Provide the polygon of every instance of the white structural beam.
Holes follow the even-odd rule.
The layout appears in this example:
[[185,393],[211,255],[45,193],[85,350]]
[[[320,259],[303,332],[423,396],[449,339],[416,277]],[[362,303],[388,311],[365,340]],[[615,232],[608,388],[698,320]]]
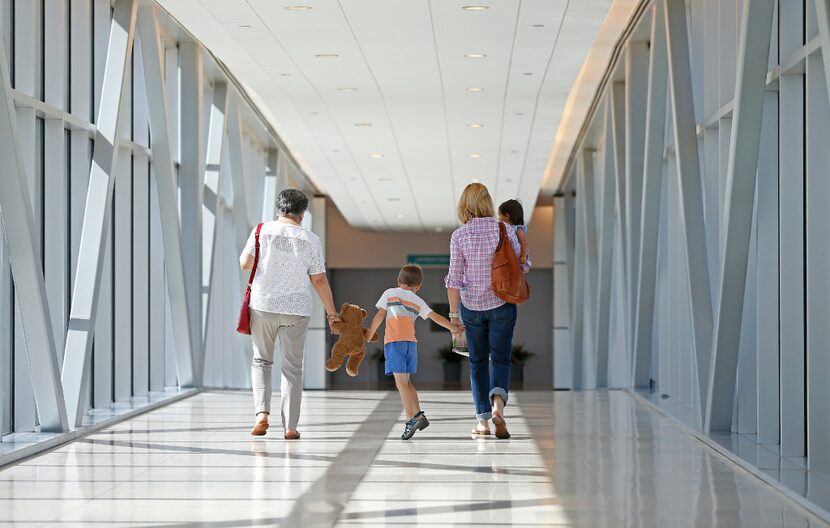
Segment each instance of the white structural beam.
[[681,199],[681,219],[685,243],[689,287],[691,300],[692,323],[696,368],[698,379],[697,396],[702,410],[706,399],[710,361],[710,349],[712,337],[712,305],[709,279],[700,168],[695,118],[685,0],[666,0],[665,16],[669,82],[671,93],[674,138]]
[[[186,95],[181,98],[180,108],[181,130],[181,145],[178,181],[181,194],[181,241],[185,269],[190,271],[185,275],[185,283],[189,306],[192,310],[189,315],[191,334],[195,351],[201,351],[202,321],[201,295],[202,277],[202,213],[204,189],[204,169],[205,157],[203,143],[203,120],[202,116],[204,83],[203,78],[202,53],[200,45],[195,42],[183,42],[179,44],[180,56],[180,71],[181,93]],[[199,357],[200,353],[194,355],[194,369],[197,374],[201,371]]]
[[644,177],[644,159],[649,69],[648,65],[649,57],[648,43],[643,41],[632,41],[626,46],[625,65],[625,175],[626,185],[625,206],[626,250],[625,281],[627,285],[626,291],[628,296],[625,321],[628,326],[626,330],[626,346],[629,351],[633,346],[633,341],[636,307],[636,298],[639,280],[638,267],[642,202],[642,192]]
[[219,215],[221,190],[223,186],[223,157],[226,128],[227,88],[226,84],[216,82],[214,86],[209,119],[204,178],[204,193],[202,215],[202,327],[203,335],[202,346],[205,350],[208,331],[209,312],[211,303],[213,267],[216,256],[216,236],[218,224],[217,220]]
[[112,206],[113,188],[118,150],[117,141],[120,135],[121,117],[120,107],[126,69],[130,61],[134,37],[137,5],[134,0],[120,0],[115,3],[111,25],[106,64],[98,112],[92,164],[90,172],[86,204],[65,349],[62,379],[66,398],[67,414],[71,425],[77,427],[81,425],[86,398],[86,392],[89,370],[89,362],[95,323],[103,262],[105,238],[109,229]]
[[585,148],[582,152],[582,190],[584,195],[583,206],[581,210],[583,231],[581,235],[585,237],[585,256],[586,260],[585,293],[586,298],[585,303],[588,341],[583,345],[589,353],[587,365],[591,367],[594,372],[588,371],[589,385],[585,388],[596,388],[599,377],[597,362],[598,348],[599,344],[595,341],[597,329],[595,316],[598,290],[597,286],[598,280],[598,240],[596,204],[597,200],[596,183],[596,174],[594,160],[597,150],[590,148]]
[[648,92],[646,112],[642,194],[639,245],[639,255],[634,264],[637,268],[638,279],[633,295],[636,301],[634,313],[633,372],[633,386],[638,387],[649,387],[651,377],[650,373],[654,317],[654,310],[657,276],[657,255],[661,197],[663,157],[666,117],[667,83],[667,61],[665,35],[663,20],[663,2],[657,1],[653,13],[649,54]]
[[710,430],[730,430],[732,425],[733,401],[735,390],[744,295],[746,285],[747,261],[749,251],[759,149],[774,0],[746,0],[743,5],[739,57],[726,188],[726,206],[724,222],[725,244],[721,262],[718,301],[706,410],[705,429]]
[[[239,95],[235,94],[229,99],[227,119],[228,159],[232,184],[232,192],[233,196],[232,205],[238,253],[242,251],[253,226],[250,224],[247,203],[245,171],[244,166],[241,117],[239,110]],[[242,273],[243,281],[247,280],[247,274]]]
[[267,151],[267,165],[265,177],[263,197],[263,212],[262,219],[268,221],[276,219],[275,211],[276,199],[277,195],[282,189],[279,183],[278,172],[278,162],[279,154],[278,150],[272,148]]
[[194,357],[196,352],[189,322],[191,310],[186,291],[178,207],[178,198],[167,112],[167,100],[162,65],[162,45],[154,3],[150,0],[141,0],[138,18],[148,104],[151,139],[152,160],[157,187],[162,236],[165,254],[165,266],[171,310],[173,338],[175,345],[178,378],[180,387],[192,387],[194,383]]
[[572,387],[572,366],[570,348],[571,317],[570,308],[570,279],[572,268],[571,253],[568,249],[568,229],[572,227],[568,218],[568,205],[565,196],[560,195],[553,198],[554,213],[553,268],[554,281],[553,286],[553,385],[555,389],[566,389]]
[[42,431],[63,432],[68,430],[66,407],[59,374],[55,337],[49,312],[46,290],[39,251],[35,246],[34,221],[25,167],[22,159],[11,92],[11,84],[4,43],[0,40],[0,156],[11,169],[0,178],[0,202],[11,268],[17,293],[16,297],[25,338],[30,377],[35,396]]
[[609,336],[611,309],[611,293],[612,263],[615,229],[616,180],[615,176],[616,172],[612,129],[611,106],[609,102],[606,106],[604,147],[602,151],[604,159],[602,173],[599,213],[598,246],[598,259],[595,324],[596,335],[595,339],[597,372],[596,381],[598,387],[608,386],[608,368],[610,343]]
[[818,26],[819,36],[822,52],[822,56],[824,68],[825,82],[828,89],[828,97],[830,97],[830,0],[815,0],[816,21]]
[[573,284],[572,288],[573,294],[571,299],[572,305],[571,347],[572,369],[572,388],[577,391],[584,387],[583,374],[583,363],[585,288],[585,237],[581,234],[583,230],[582,212],[584,195],[580,181],[583,177],[582,162],[582,155],[577,157],[576,169],[574,174],[576,191],[574,207],[574,230],[575,236],[574,247]]

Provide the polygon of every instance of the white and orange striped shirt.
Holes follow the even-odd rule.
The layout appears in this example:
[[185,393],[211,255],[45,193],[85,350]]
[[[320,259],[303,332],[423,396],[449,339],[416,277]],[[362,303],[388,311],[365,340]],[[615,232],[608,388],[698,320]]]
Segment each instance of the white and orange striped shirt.
[[376,304],[377,308],[386,310],[386,316],[384,338],[384,343],[388,343],[400,341],[407,341],[416,342],[414,321],[419,317],[426,319],[433,310],[428,306],[426,302],[413,292],[399,287],[386,289]]

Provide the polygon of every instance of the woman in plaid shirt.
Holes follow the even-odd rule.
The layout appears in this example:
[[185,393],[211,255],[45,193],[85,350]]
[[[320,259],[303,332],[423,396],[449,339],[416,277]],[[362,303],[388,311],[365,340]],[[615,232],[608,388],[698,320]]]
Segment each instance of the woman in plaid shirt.
[[[512,339],[517,315],[517,305],[506,303],[493,293],[491,283],[492,259],[500,237],[499,222],[496,218],[492,199],[486,187],[478,182],[465,186],[458,205],[458,217],[463,225],[452,233],[450,247],[450,267],[444,283],[448,291],[451,321],[456,322],[460,319],[465,327],[469,353],[471,386],[478,424],[471,433],[475,436],[486,436],[491,434],[489,423],[492,419],[497,439],[510,438],[502,412],[507,402],[511,370]],[[514,229],[507,229],[508,238],[517,256],[520,252],[520,245]],[[530,266],[529,260],[523,266],[526,271]]]

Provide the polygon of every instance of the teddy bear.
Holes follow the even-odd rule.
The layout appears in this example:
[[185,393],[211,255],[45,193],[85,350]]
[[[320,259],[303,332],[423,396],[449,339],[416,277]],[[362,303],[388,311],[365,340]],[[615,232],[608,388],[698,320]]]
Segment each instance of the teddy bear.
[[345,369],[347,374],[353,377],[357,376],[359,367],[365,356],[365,343],[367,339],[371,342],[375,342],[379,339],[377,334],[367,338],[368,329],[361,326],[368,313],[359,306],[347,303],[341,307],[340,314],[341,321],[334,323],[332,327],[333,333],[338,334],[339,338],[332,348],[330,356],[325,365],[326,370],[332,372],[340,368],[346,356],[350,356]]

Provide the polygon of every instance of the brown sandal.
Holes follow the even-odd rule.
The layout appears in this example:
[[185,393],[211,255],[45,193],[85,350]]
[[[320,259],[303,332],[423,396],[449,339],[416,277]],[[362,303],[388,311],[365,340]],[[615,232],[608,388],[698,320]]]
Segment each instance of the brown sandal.
[[295,431],[285,432],[284,435],[284,439],[287,440],[295,440],[300,439],[300,434],[298,431],[294,430]]
[[264,436],[269,428],[269,422],[257,422],[252,430],[250,434],[253,436]]
[[476,427],[474,427],[471,432],[472,437],[486,437],[491,435],[492,434],[490,430],[488,429],[484,430],[480,430]]
[[492,422],[495,427],[495,434],[496,438],[501,439],[510,439],[510,434],[507,428],[506,423],[503,417],[499,416],[492,416]]

